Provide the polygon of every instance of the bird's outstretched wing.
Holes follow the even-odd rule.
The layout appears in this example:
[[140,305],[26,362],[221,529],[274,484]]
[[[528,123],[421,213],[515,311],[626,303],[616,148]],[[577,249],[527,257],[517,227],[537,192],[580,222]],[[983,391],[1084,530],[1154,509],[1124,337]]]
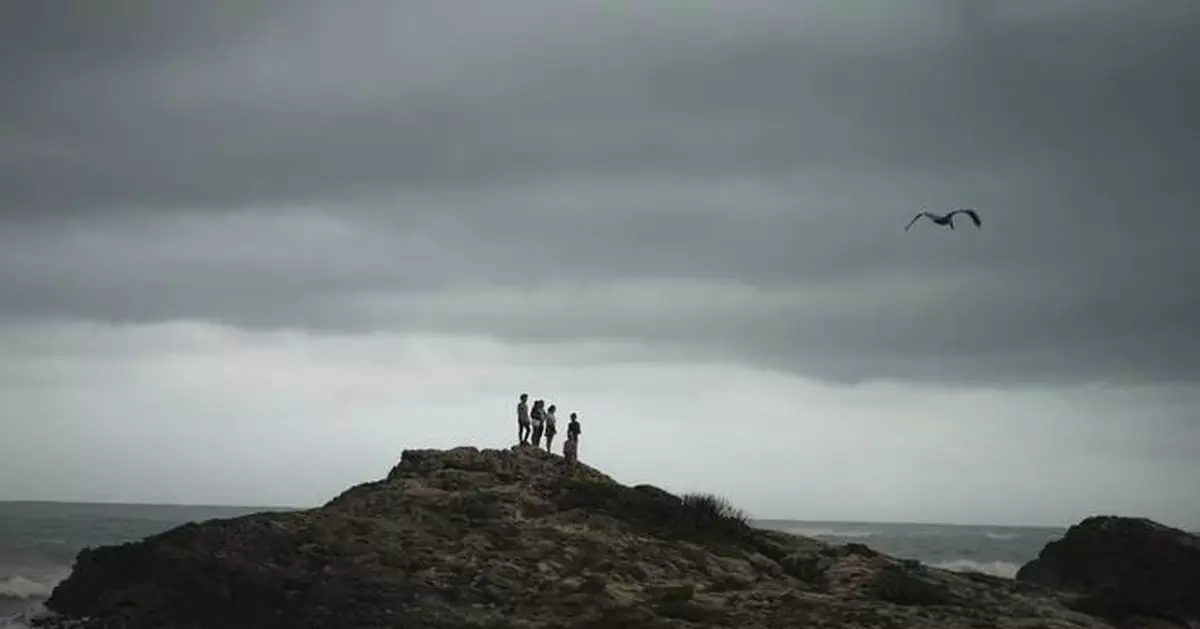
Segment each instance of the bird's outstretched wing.
[[927,211],[923,211],[917,213],[909,223],[905,226],[905,231],[909,230],[913,224],[922,217],[928,216],[931,214]]
[[972,220],[976,227],[981,227],[981,221],[976,211],[972,209],[966,208],[961,208],[953,211],[950,215],[961,213],[967,214]]

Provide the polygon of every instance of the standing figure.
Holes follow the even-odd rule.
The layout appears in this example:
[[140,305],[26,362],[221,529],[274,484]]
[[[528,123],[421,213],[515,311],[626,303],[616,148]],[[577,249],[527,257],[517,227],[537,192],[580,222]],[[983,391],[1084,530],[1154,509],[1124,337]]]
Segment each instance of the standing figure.
[[563,454],[568,463],[575,463],[578,459],[578,439],[581,432],[581,427],[576,413],[571,413],[571,419],[568,425],[567,436],[563,449]]
[[546,440],[545,445],[547,452],[551,452],[553,439],[557,432],[556,423],[556,405],[550,405],[545,416],[545,427],[544,432]]
[[519,402],[517,406],[518,436],[520,445],[525,445],[528,441],[530,434],[530,418],[529,409],[527,403],[528,393],[522,393],[519,397]]
[[532,410],[531,411],[532,429],[532,443],[535,448],[540,447],[540,441],[543,433],[545,413],[544,400],[535,400]]

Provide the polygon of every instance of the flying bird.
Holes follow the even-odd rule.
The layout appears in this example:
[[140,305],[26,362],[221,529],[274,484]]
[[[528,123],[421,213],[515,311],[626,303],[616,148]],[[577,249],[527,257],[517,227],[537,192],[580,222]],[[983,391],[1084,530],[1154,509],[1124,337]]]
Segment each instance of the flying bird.
[[960,208],[943,215],[939,215],[928,211],[921,211],[915,216],[905,228],[906,232],[920,218],[925,217],[937,225],[954,229],[953,217],[957,214],[962,213],[969,216],[977,228],[981,226],[980,218],[975,210],[967,208]]

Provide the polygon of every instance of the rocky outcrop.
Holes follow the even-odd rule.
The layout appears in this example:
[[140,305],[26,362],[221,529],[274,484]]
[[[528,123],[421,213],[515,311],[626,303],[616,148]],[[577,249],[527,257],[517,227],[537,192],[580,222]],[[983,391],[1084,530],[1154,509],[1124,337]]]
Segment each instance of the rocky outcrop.
[[1016,576],[1018,580],[1082,593],[1075,607],[1123,623],[1140,618],[1159,618],[1182,624],[1191,622],[1200,627],[1200,537],[1150,520],[1109,516],[1090,517],[1070,528],[1062,538],[1048,544],[1036,559],[1023,566]]
[[702,496],[685,499],[649,485],[624,486],[588,466],[567,467],[561,458],[534,449],[490,450],[408,451],[385,479],[352,488],[322,507],[306,511],[252,515],[183,526],[135,543],[87,550],[79,554],[74,571],[54,592],[47,605],[60,615],[48,623],[85,628],[165,629],[474,628],[510,629],[735,627],[739,629],[794,627],[1065,627],[1110,627],[1104,621],[1067,608],[1060,595],[1043,587],[1011,580],[949,572],[890,557],[858,544],[839,546],[782,533],[751,528],[738,513]]

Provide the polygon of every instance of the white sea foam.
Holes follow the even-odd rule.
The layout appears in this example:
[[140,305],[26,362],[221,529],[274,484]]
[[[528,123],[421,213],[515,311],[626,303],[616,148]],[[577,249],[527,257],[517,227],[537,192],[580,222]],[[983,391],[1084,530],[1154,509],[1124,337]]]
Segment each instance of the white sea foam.
[[9,617],[4,617],[0,616],[0,629],[30,629],[34,626],[32,621],[36,620],[45,613],[44,607],[40,604],[36,604],[24,612],[15,616]]
[[0,597],[23,600],[38,600],[48,598],[61,578],[35,580],[18,575],[0,579]]
[[1000,533],[987,531],[989,532],[984,532],[984,536],[993,540],[1004,541],[1013,540],[1021,536],[1016,533]]
[[39,603],[33,603],[24,612],[10,617],[0,617],[0,629],[31,629],[36,626],[37,621],[49,615],[43,604]]
[[958,559],[948,561],[933,563],[934,567],[957,572],[976,572],[1008,578],[1014,578],[1020,566],[1014,563],[1001,561],[976,561],[968,559]]
[[870,537],[878,535],[878,531],[866,530],[832,529],[824,528],[802,528],[788,528],[786,532],[809,537],[830,537],[861,538]]

